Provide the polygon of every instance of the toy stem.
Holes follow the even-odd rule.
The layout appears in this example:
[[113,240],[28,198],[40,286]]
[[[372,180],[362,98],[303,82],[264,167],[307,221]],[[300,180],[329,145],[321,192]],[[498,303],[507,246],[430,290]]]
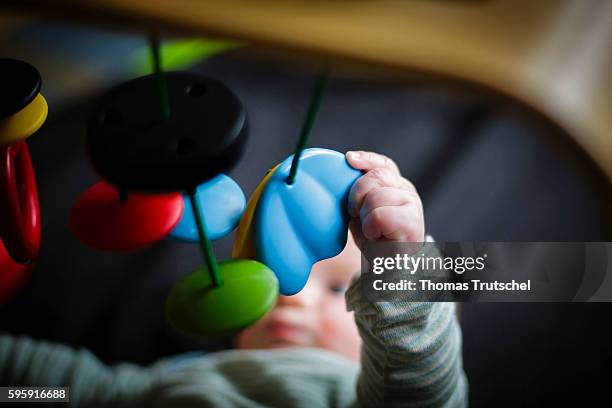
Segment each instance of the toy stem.
[[202,210],[197,199],[196,190],[194,189],[188,192],[188,193],[195,218],[200,240],[200,245],[203,253],[207,268],[209,272],[213,286],[218,287],[222,286],[223,282],[220,274],[219,269],[213,250],[212,245],[206,234],[206,227]]
[[164,122],[168,122],[170,115],[170,108],[168,98],[168,94],[165,77],[162,70],[160,46],[159,37],[157,33],[152,33],[150,36],[150,40],[154,72],[157,78],[158,88],[161,106],[161,111]]
[[318,76],[314,84],[310,102],[306,117],[302,127],[301,132],[295,151],[289,175],[286,180],[286,183],[290,185],[294,183],[299,164],[299,160],[302,153],[309,141],[311,132],[318,113],[320,108],[323,93],[327,84],[329,75],[329,70],[325,68]]

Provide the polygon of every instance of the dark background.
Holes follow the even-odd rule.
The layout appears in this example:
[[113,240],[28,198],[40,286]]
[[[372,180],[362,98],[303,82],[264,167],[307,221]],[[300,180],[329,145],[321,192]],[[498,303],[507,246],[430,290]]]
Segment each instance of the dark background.
[[[397,162],[405,176],[415,182],[424,202],[428,233],[443,241],[612,241],[611,187],[579,151],[551,126],[536,122],[519,107],[488,97],[415,85],[393,85],[335,77],[329,85],[310,145],[345,151],[352,149],[372,150],[388,155]],[[172,283],[202,263],[198,247],[166,240],[143,250],[127,253],[103,253],[83,246],[68,229],[69,210],[81,192],[98,180],[84,153],[85,123],[97,94],[91,93],[56,111],[52,105],[48,122],[29,143],[38,178],[43,226],[43,243],[38,266],[23,292],[12,303],[0,306],[0,330],[90,348],[107,364],[126,360],[145,365],[162,356],[200,348],[215,350],[228,342],[185,337],[172,330],[163,319],[163,302]],[[503,407],[583,404],[588,397],[607,396],[612,360],[609,332],[611,306],[607,304],[463,304],[464,363],[470,382],[472,407]],[[222,80],[242,98],[250,117],[251,135],[244,157],[231,174],[249,196],[266,171],[289,155],[294,148],[314,76],[304,68],[247,60],[230,56],[213,57],[193,70]],[[233,235],[214,244],[219,259],[229,257]]]

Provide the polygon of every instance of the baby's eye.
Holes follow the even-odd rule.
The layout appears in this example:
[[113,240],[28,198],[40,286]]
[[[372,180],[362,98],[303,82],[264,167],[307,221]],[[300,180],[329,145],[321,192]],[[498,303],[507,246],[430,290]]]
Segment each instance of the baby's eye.
[[332,293],[339,294],[343,294],[345,293],[347,289],[346,285],[331,285],[330,287],[329,285],[329,289]]

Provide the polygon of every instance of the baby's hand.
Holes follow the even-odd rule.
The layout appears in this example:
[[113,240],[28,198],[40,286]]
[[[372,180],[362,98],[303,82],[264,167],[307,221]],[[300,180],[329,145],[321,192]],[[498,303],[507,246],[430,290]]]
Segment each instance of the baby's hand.
[[364,240],[387,241],[424,242],[424,218],[421,200],[412,183],[403,177],[394,161],[387,157],[376,153],[360,151],[350,152],[346,154],[349,164],[354,168],[367,172],[355,182],[350,191],[348,201],[349,214],[353,217],[349,226],[357,244],[360,248]]

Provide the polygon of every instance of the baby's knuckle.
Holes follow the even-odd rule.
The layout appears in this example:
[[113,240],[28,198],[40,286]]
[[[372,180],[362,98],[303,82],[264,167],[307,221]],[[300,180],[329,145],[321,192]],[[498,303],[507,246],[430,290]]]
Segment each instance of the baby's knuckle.
[[361,158],[365,161],[371,161],[373,160],[373,156],[371,152],[365,151],[360,151]]
[[399,168],[394,160],[387,156],[382,156],[386,167],[387,167],[399,173]]
[[389,179],[390,175],[390,173],[388,169],[380,167],[378,167],[369,171],[366,175],[368,177],[372,179],[375,179],[379,181],[385,182]]
[[379,207],[378,208],[374,208],[370,213],[370,222],[376,225],[379,225],[385,221],[385,214],[383,208]]
[[411,191],[415,193],[417,193],[417,190],[415,185],[408,179],[404,177],[402,177],[403,180],[409,191]]
[[368,192],[368,197],[366,198],[369,198],[371,202],[376,203],[374,202],[379,202],[387,197],[389,193],[388,189],[384,187],[376,187],[372,189],[372,190]]
[[405,193],[407,198],[408,203],[418,205],[420,205],[421,201],[421,199],[419,195],[416,191],[408,191]]

